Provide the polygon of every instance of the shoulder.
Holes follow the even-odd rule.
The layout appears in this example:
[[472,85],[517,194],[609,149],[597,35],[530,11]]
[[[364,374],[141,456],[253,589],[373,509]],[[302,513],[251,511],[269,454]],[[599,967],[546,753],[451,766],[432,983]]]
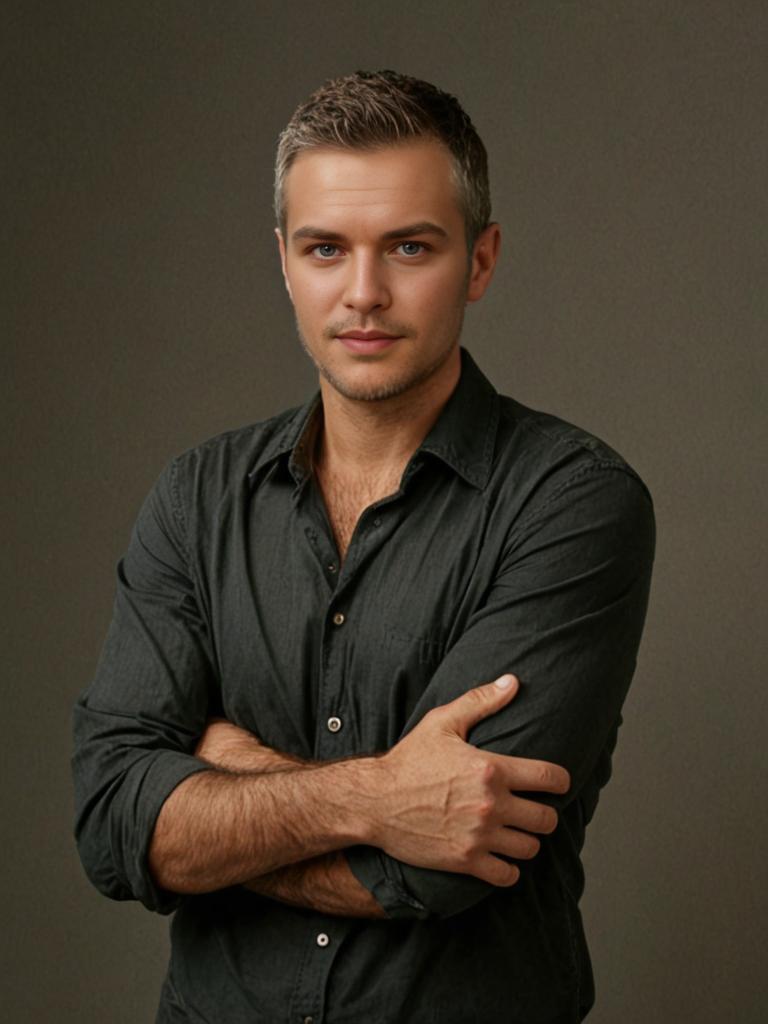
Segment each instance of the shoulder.
[[500,395],[499,450],[521,456],[529,453],[536,459],[545,458],[548,463],[557,463],[571,459],[587,463],[608,463],[636,475],[635,471],[621,454],[601,438],[577,425],[551,413],[529,407],[509,396]]
[[283,411],[269,418],[220,433],[176,455],[174,460],[180,468],[189,471],[201,469],[209,473],[219,466],[230,468],[239,467],[249,471],[267,450],[279,442],[290,431],[303,407],[295,407]]
[[561,483],[574,473],[604,470],[622,473],[635,479],[642,489],[650,496],[646,483],[627,459],[606,441],[585,429],[554,414],[529,407],[509,396],[499,395],[500,412],[496,454],[498,470],[503,473],[512,472],[519,478],[528,475],[535,480],[554,477]]
[[581,427],[553,414],[531,408],[508,396],[499,395],[499,422],[489,498],[493,505],[505,509],[515,533],[540,525],[557,517],[574,525],[579,521],[594,523],[604,521],[642,529],[649,537],[654,531],[653,502],[649,488],[639,473],[622,454],[604,440]]
[[166,492],[177,513],[185,518],[191,509],[212,508],[243,493],[248,484],[249,474],[261,462],[290,443],[304,408],[299,406],[285,410],[269,418],[220,433],[173,456],[166,464],[161,474],[159,484]]

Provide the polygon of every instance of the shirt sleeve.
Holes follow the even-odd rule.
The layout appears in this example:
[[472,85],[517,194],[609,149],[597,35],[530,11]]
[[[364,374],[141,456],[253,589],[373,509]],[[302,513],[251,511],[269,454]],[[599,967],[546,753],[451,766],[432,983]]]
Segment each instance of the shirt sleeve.
[[147,852],[158,813],[169,793],[185,778],[209,767],[192,755],[203,729],[214,679],[210,639],[187,567],[183,516],[177,490],[177,462],[168,464],[141,507],[125,556],[118,563],[114,612],[92,684],[74,706],[72,767],[75,793],[75,837],[86,874],[99,890],[113,899],[136,899],[158,913],[170,913],[182,898],[157,887],[148,871]]
[[[439,665],[401,735],[407,734],[430,709],[455,699],[470,688],[512,671],[521,680],[520,692],[507,706],[473,726],[466,741],[486,751],[551,761],[566,767],[572,778],[567,795],[526,794],[561,810],[576,798],[595,770],[602,752],[610,749],[634,669],[647,607],[655,545],[655,521],[651,496],[638,476],[613,464],[596,460],[578,467],[511,531],[492,586],[460,638]],[[490,883],[471,875],[415,867],[372,847],[360,845],[347,850],[351,871],[374,894],[389,917],[412,918],[448,917],[472,906],[496,888]]]

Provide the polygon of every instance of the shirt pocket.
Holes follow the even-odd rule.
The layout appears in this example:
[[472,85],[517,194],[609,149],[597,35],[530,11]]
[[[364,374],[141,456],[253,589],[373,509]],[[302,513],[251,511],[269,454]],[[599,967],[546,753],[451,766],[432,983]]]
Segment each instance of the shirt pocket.
[[437,634],[413,634],[396,627],[385,625],[382,632],[381,657],[377,662],[379,677],[379,687],[383,698],[378,705],[379,709],[386,708],[386,714],[379,712],[378,741],[389,748],[398,741],[414,709],[422,697],[445,654],[446,648],[445,639]]
[[386,636],[387,645],[391,651],[400,656],[410,663],[424,667],[436,667],[444,656],[446,647],[446,638],[437,634],[426,634],[418,635],[393,627],[387,627]]

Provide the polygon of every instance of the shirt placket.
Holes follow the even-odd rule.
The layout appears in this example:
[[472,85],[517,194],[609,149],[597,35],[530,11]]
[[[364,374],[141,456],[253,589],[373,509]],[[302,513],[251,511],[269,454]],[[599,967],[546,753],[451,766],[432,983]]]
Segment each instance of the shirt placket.
[[291,1008],[286,1019],[288,1024],[322,1024],[325,1019],[325,995],[332,964],[351,925],[343,918],[317,914],[309,927]]
[[[388,510],[381,507],[395,500],[394,496],[365,510],[355,529],[345,560],[341,566],[325,511],[318,494],[309,486],[306,490],[304,535],[329,588],[320,598],[324,603],[314,758],[318,760],[332,760],[357,753],[354,740],[357,730],[347,717],[347,709],[341,696],[344,692],[343,667],[348,661],[344,655],[344,647],[355,639],[356,601],[360,576],[357,568],[373,555],[376,548],[382,546],[393,527],[396,508]],[[289,1018],[290,1024],[321,1024],[325,1017],[325,993],[336,954],[352,926],[346,918],[318,913],[308,922],[306,940]]]
[[328,589],[320,599],[324,604],[322,612],[316,731],[313,756],[321,761],[359,754],[358,731],[354,724],[347,720],[347,709],[343,702],[345,687],[343,670],[349,659],[344,656],[346,646],[357,639],[357,604],[364,574],[363,567],[386,542],[402,509],[396,502],[397,495],[370,506],[362,514],[353,534],[345,560],[341,564],[322,501],[316,491],[307,488],[306,522],[304,536],[317,562]]

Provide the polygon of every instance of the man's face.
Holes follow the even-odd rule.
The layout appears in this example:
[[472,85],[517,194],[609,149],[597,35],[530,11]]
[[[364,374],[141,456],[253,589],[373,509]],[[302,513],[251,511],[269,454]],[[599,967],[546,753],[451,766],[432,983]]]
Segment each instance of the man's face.
[[452,162],[448,149],[433,140],[421,141],[367,152],[318,147],[299,154],[287,175],[285,185],[287,220],[285,238],[277,231],[284,276],[294,307],[300,340],[326,382],[343,396],[360,401],[378,401],[408,392],[443,374],[455,373],[459,360],[458,342],[466,303],[481,297],[490,278],[498,245],[498,226],[486,229],[485,252],[468,263],[464,222],[451,172]]

